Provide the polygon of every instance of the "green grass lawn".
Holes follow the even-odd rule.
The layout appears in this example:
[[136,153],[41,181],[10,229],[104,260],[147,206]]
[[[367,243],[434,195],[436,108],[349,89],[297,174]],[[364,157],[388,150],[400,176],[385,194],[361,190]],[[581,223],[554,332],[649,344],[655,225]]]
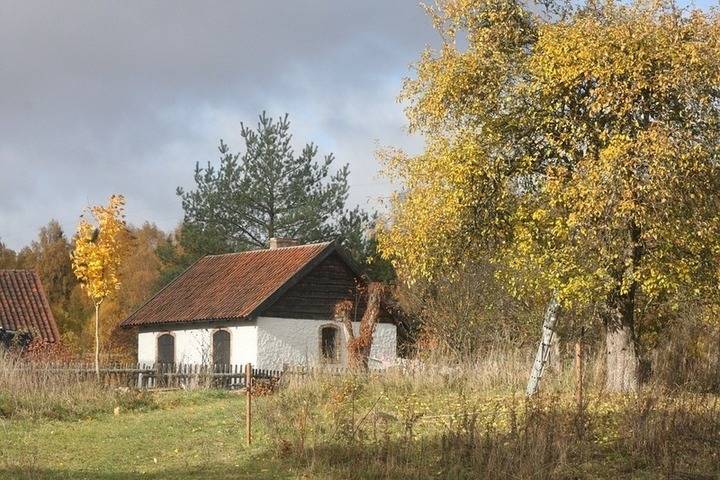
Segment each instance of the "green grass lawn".
[[266,455],[261,458],[263,436],[258,433],[258,443],[249,448],[245,445],[244,428],[244,396],[220,392],[182,393],[170,392],[158,396],[159,409],[141,412],[122,412],[118,415],[108,414],[77,421],[21,420],[0,420],[0,479],[99,479],[103,480],[126,479],[191,479],[294,478],[293,472],[268,460]]

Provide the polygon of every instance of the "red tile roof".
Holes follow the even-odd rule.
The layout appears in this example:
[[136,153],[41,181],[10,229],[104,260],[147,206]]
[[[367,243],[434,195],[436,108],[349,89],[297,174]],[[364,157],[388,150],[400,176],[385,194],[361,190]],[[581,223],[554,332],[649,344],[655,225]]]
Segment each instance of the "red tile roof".
[[294,284],[316,265],[337,249],[335,242],[329,242],[265,250],[259,250],[230,254],[205,256],[198,261],[136,311],[121,324],[126,327],[165,323],[181,323],[185,322],[252,318],[275,301],[281,293]]
[[38,276],[35,272],[27,270],[0,270],[0,327],[9,330],[27,332],[48,342],[54,342],[60,339],[56,323]]

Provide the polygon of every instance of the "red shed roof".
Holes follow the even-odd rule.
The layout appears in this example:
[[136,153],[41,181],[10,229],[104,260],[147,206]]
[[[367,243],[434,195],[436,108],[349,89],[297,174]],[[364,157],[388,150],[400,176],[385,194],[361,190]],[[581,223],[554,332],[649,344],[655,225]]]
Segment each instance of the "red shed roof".
[[156,324],[250,318],[255,316],[274,302],[282,293],[295,284],[316,265],[332,253],[339,250],[334,242],[328,242],[265,250],[258,250],[229,254],[204,256],[126,319],[121,325],[127,327]]
[[29,332],[34,336],[48,342],[54,342],[60,339],[56,323],[38,276],[34,271],[26,270],[0,270],[0,327],[9,330],[25,332]]

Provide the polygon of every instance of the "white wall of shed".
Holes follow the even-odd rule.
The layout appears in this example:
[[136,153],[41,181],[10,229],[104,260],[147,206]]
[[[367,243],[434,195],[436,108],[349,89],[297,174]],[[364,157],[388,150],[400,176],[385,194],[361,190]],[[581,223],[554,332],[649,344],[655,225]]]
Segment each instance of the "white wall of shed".
[[247,363],[257,364],[257,328],[254,322],[245,324],[219,327],[192,328],[191,326],[181,326],[160,330],[142,332],[138,334],[138,363],[154,364],[157,357],[157,337],[167,332],[175,337],[175,362],[187,364],[212,364],[212,335],[217,330],[227,330],[230,334],[230,354],[231,364],[240,365]]
[[[375,362],[371,362],[370,366],[377,365],[388,366],[395,365],[397,358],[397,325],[388,323],[378,323],[373,336],[373,342],[371,346],[370,358]],[[359,322],[353,325],[356,333],[359,331]]]
[[253,324],[241,325],[233,327],[228,329],[231,335],[231,363],[238,365],[248,363],[257,364],[258,346],[258,331],[257,326],[254,322]]
[[[333,325],[339,327],[339,351],[340,357],[339,366],[346,366],[346,348],[347,340],[344,329],[339,323],[330,321],[268,317],[258,317],[257,322],[257,362],[258,368],[269,369],[281,369],[284,364],[313,366],[321,363],[320,346],[321,328],[326,325]],[[397,333],[395,324],[379,323],[376,327],[371,348],[371,368],[379,368],[393,364],[396,358]],[[353,322],[353,328],[356,334],[359,330],[359,322]]]
[[156,340],[157,332],[140,332],[138,335],[138,363],[145,364],[151,364],[155,363],[157,352],[157,342]]

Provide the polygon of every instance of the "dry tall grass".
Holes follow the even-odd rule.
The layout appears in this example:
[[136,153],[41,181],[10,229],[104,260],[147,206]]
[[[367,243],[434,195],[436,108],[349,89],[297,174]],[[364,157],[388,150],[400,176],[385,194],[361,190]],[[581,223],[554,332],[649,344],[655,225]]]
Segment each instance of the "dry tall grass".
[[[579,406],[574,399],[575,375],[571,358],[556,358],[546,372],[539,397],[527,400],[523,393],[532,357],[531,350],[492,350],[471,359],[456,359],[443,355],[389,371],[365,374],[285,376],[275,393],[257,399],[254,418],[263,425],[257,438],[264,450],[307,478],[356,479],[382,478],[527,479],[621,478],[720,478],[720,405],[712,373],[717,366],[712,345],[691,360],[686,350],[678,361],[670,348],[657,353],[653,379],[637,395],[611,396],[603,393],[602,351],[587,354],[584,403]],[[59,374],[46,366],[0,357],[0,417],[76,419],[111,412],[117,405],[124,409],[154,408],[155,403],[148,393],[115,390],[67,373]]]
[[596,478],[716,478],[720,473],[720,404],[715,396],[679,393],[651,386],[634,396],[608,396],[601,391],[602,373],[600,359],[591,358],[586,379],[587,395],[582,406],[577,406],[574,396],[574,372],[569,362],[557,362],[546,375],[541,396],[528,401],[523,394],[531,352],[497,352],[472,362],[366,375],[296,377],[289,379],[275,395],[258,403],[258,417],[270,437],[276,454],[309,477],[355,479],[378,478],[525,478],[529,479]]
[[24,361],[14,356],[0,353],[0,418],[41,418],[68,419],[83,418],[102,413],[112,413],[115,408],[134,409],[153,408],[154,402],[149,394],[139,391],[114,389],[81,377],[70,372],[59,372],[50,368],[48,364]]

